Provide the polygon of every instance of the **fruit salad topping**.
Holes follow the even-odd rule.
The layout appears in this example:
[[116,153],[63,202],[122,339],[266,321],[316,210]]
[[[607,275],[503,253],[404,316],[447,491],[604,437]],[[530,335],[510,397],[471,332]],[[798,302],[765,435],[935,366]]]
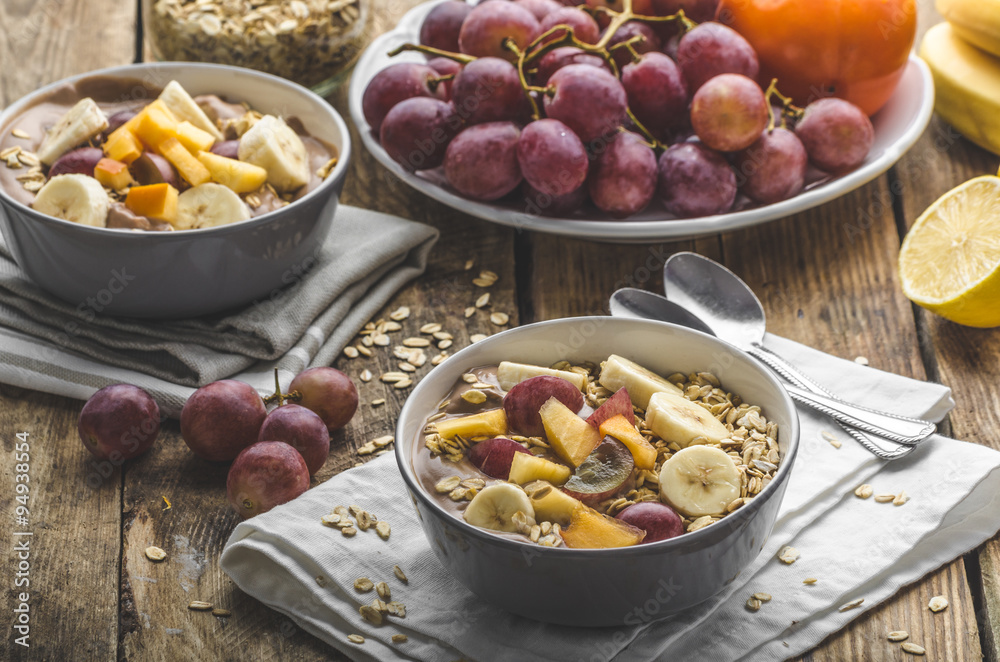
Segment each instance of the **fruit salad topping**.
[[[675,374],[665,378],[621,356],[612,355],[600,365],[573,366],[564,361],[549,368],[508,362],[474,371],[462,379],[424,428],[424,450],[415,459],[424,485],[446,509],[475,526],[547,546],[578,548],[613,548],[664,540],[708,526],[752,500],[770,483],[781,462],[777,424],[766,420],[757,407],[724,390],[712,373]],[[485,394],[480,398],[465,397],[474,392]]]

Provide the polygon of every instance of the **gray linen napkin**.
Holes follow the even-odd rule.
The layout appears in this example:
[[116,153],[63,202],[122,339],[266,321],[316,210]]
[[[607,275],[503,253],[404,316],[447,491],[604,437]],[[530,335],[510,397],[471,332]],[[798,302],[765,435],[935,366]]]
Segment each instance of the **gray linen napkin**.
[[430,226],[367,210],[341,205],[316,263],[302,279],[262,301],[225,315],[177,321],[152,321],[101,316],[89,321],[70,305],[57,300],[35,286],[16,265],[6,247],[0,243],[0,382],[83,399],[109,382],[130,381],[150,391],[168,415],[175,415],[192,389],[218,379],[237,376],[263,391],[273,390],[273,368],[277,366],[285,382],[307,366],[328,365],[356,333],[406,282],[424,272],[428,255],[440,233]]
[[[878,460],[826,418],[800,406],[801,438],[799,452],[774,529],[762,553],[722,594],[666,620],[608,628],[576,628],[543,624],[506,613],[474,596],[441,565],[427,541],[392,456],[387,455],[336,476],[289,503],[238,525],[227,543],[219,564],[239,587],[355,660],[472,660],[498,662],[676,660],[714,662],[769,662],[802,654],[904,586],[990,538],[1000,525],[1000,452],[935,435],[907,458],[888,463]],[[952,406],[949,389],[863,367],[769,334],[767,344],[821,384],[835,385],[841,397],[908,415],[940,420]],[[391,523],[391,537],[384,542],[371,530],[347,539],[318,520],[334,506],[356,504]],[[374,594],[354,591],[353,581],[362,576],[389,583],[393,598],[407,605],[406,618],[388,617],[388,624],[377,628],[360,618],[358,606],[370,603]],[[911,501],[902,506],[859,499],[852,493],[860,483],[870,483],[879,492],[908,492]],[[758,590],[775,596],[757,614],[749,614],[742,605]],[[790,567],[774,558],[780,548],[790,543],[802,553]],[[921,620],[916,617],[902,624],[919,644]],[[405,585],[393,576],[392,565],[401,565],[410,582]],[[861,608],[840,612],[842,604],[864,597]],[[824,440],[824,431],[843,441],[839,449]],[[365,636],[360,646],[346,640],[351,632]],[[398,632],[410,640],[400,645],[389,640]],[[656,615],[646,603],[639,620]],[[802,584],[805,577],[819,578],[814,586]]]

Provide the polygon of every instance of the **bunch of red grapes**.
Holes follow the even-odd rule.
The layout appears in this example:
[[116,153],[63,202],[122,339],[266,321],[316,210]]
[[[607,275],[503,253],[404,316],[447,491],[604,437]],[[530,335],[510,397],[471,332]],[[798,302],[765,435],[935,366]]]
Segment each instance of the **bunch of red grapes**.
[[770,204],[795,196],[810,183],[855,169],[864,161],[875,137],[871,121],[859,108],[841,99],[820,98],[801,108],[779,93],[780,81],[760,81],[758,57],[751,44],[732,28],[712,20],[718,0],[635,0],[616,12],[603,0],[588,0],[582,8],[571,0],[488,0],[473,7],[459,0],[447,0],[430,10],[420,30],[420,45],[406,45],[394,52],[419,51],[428,57],[427,63],[397,62],[379,72],[368,84],[362,102],[365,118],[389,156],[411,172],[441,168],[449,186],[470,200],[502,202],[533,214],[567,217],[591,204],[606,215],[622,219],[642,211],[658,197],[670,215],[680,218],[710,216],[749,206]]

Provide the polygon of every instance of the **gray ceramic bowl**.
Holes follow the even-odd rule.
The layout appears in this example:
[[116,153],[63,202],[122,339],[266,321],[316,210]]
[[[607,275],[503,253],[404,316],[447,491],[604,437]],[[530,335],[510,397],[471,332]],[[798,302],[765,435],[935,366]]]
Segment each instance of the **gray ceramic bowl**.
[[[396,458],[432,548],[449,571],[483,599],[512,612],[538,620],[574,626],[622,626],[662,618],[696,604],[723,590],[759,554],[772,529],[797,452],[799,427],[794,405],[778,382],[743,352],[713,337],[668,323],[607,317],[583,317],[538,323],[505,331],[458,352],[424,378],[405,401],[396,430]],[[467,369],[508,360],[549,366],[560,359],[598,362],[616,352],[662,374],[710,370],[720,378],[725,388],[762,407],[765,417],[779,424],[779,442],[782,461],[774,480],[750,503],[707,528],[669,540],[622,549],[588,550],[542,547],[504,538],[474,527],[447,513],[424,491],[414,473],[413,458],[423,449],[423,422]]]
[[0,229],[17,263],[38,286],[71,305],[114,315],[153,318],[182,318],[217,313],[266,298],[294,280],[307,267],[329,231],[344,183],[351,150],[349,132],[341,116],[324,100],[300,86],[277,77],[247,69],[209,64],[179,63],[146,63],[106,69],[68,78],[38,90],[6,108],[0,116],[0,131],[9,132],[12,119],[58,86],[96,75],[137,79],[156,88],[174,79],[193,95],[209,93],[247,102],[255,109],[301,120],[309,134],[337,147],[341,161],[321,185],[292,204],[250,220],[209,229],[168,232],[148,232],[88,227],[37,213],[0,189]]

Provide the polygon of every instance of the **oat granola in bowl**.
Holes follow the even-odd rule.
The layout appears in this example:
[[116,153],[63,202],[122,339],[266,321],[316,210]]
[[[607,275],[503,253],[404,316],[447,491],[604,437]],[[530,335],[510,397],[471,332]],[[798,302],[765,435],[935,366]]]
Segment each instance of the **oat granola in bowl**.
[[539,620],[576,625],[615,625],[637,615],[645,620],[660,618],[697,603],[722,590],[759,553],[772,527],[797,450],[798,424],[793,405],[778,382],[737,349],[703,334],[665,323],[611,318],[574,318],[534,324],[498,334],[451,357],[422,382],[406,402],[397,427],[397,459],[433,548],[446,566],[473,591],[508,610]]

